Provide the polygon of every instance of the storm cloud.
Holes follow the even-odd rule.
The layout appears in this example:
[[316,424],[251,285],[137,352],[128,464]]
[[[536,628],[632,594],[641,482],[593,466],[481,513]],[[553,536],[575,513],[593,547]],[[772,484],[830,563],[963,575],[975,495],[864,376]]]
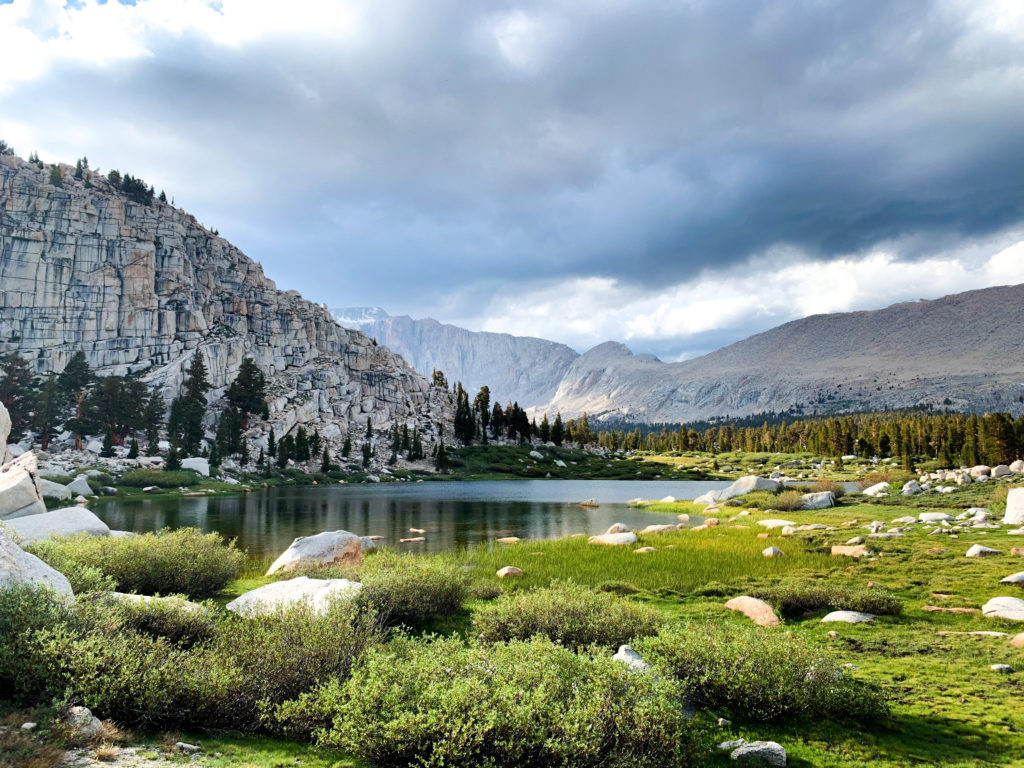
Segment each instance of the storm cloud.
[[[22,153],[69,161],[85,154],[94,165],[137,173],[260,261],[279,284],[334,306],[368,304],[491,330],[540,334],[582,347],[612,337],[670,358],[687,356],[799,315],[819,304],[785,292],[799,282],[806,294],[833,292],[824,312],[883,305],[891,301],[1024,279],[1024,259],[1017,256],[1024,214],[1024,15],[1018,2],[932,0],[763,2],[751,0],[502,2],[378,0],[292,2],[141,0],[135,4],[14,0],[0,5],[0,133]],[[739,283],[752,290],[742,311],[733,305]],[[817,274],[832,282],[814,289],[799,278]],[[975,270],[999,253],[999,269]],[[756,295],[759,285],[782,293],[769,299]],[[844,275],[859,289],[843,289]]]

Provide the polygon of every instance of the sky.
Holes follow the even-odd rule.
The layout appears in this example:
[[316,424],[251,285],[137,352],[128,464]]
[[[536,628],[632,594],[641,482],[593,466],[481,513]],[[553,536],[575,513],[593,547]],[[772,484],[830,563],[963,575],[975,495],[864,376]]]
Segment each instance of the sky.
[[554,0],[516,2],[468,0],[136,0],[0,0],[0,135],[24,157],[34,150],[48,162],[88,157],[91,166],[139,175],[260,262],[271,279],[332,307],[378,305],[392,314],[427,316],[473,329],[542,336],[582,350],[611,338],[667,360],[685,359],[807,314],[872,308],[1024,280],[1024,8],[1018,0]]

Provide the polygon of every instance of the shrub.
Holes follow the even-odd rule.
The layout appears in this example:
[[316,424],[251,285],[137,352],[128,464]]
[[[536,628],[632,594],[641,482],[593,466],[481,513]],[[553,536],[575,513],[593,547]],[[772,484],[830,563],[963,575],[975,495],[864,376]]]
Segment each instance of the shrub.
[[163,638],[180,647],[190,647],[213,636],[215,627],[214,612],[210,606],[187,603],[182,599],[169,598],[156,600],[139,600],[115,596],[109,593],[98,593],[79,598],[75,607],[76,626],[84,630],[97,630],[107,634],[115,634],[121,632],[135,632],[157,638]]
[[892,468],[894,469],[877,470],[865,475],[859,482],[862,490],[882,482],[887,482],[893,485],[901,486],[907,482],[918,478],[917,474],[905,470]]
[[779,492],[763,491],[753,492],[742,497],[745,506],[761,509],[774,509],[780,511],[795,511],[801,509],[803,501],[802,492],[795,490],[783,490]]
[[69,604],[55,593],[47,589],[25,584],[12,584],[0,589],[0,690],[5,698],[23,702],[37,700],[47,689],[47,676],[44,670],[31,661],[33,648],[33,636],[35,631],[62,623],[68,616]]
[[234,542],[226,542],[218,533],[202,534],[198,529],[185,528],[129,537],[91,537],[83,535],[53,538],[35,542],[28,547],[30,551],[61,572],[83,566],[95,568],[113,580],[118,591],[146,594],[181,594],[193,598],[205,598],[218,592],[240,572],[245,559],[244,553],[235,548]]
[[794,618],[820,610],[850,610],[881,615],[897,615],[902,613],[903,606],[899,598],[884,589],[860,586],[854,587],[832,584],[806,584],[782,582],[771,586],[756,588],[749,593],[770,603],[785,618]]
[[631,768],[693,764],[707,744],[697,727],[684,717],[680,687],[673,681],[635,673],[607,656],[577,655],[542,638],[483,646],[468,645],[452,638],[424,642],[406,639],[368,651],[348,682],[332,681],[312,693],[278,708],[276,715],[289,732],[302,732],[316,726],[315,737],[320,744],[342,748],[376,766],[428,766],[508,768],[530,765],[541,766]]
[[136,469],[126,472],[120,479],[120,484],[125,486],[140,487],[156,486],[162,488],[175,488],[197,484],[201,478],[200,474],[190,471],[168,471],[145,469]]
[[472,583],[469,587],[468,592],[469,596],[475,599],[482,600],[492,600],[501,596],[503,592],[500,586],[489,580],[482,579]]
[[196,627],[181,617],[172,622],[139,621],[139,612],[127,611],[113,601],[92,601],[70,621],[33,633],[34,667],[45,670],[49,690],[90,707],[99,715],[133,726],[214,727],[253,731],[264,726],[261,710],[300,696],[330,679],[345,678],[364,649],[381,638],[376,618],[345,601],[338,602],[322,615],[316,615],[306,606],[291,607],[257,620],[230,615],[212,623],[209,636],[188,647],[159,632],[180,637],[184,628],[196,638]]
[[658,636],[637,642],[637,651],[667,671],[682,684],[689,699],[698,705],[753,721],[770,721],[801,716],[825,715],[867,718],[883,716],[887,710],[885,699],[878,689],[847,676],[834,660],[825,657],[805,640],[791,634],[742,625],[708,625],[668,626]]
[[503,597],[491,604],[477,609],[473,616],[473,627],[481,639],[488,642],[504,641],[516,639],[525,640],[535,635],[542,635],[559,644],[572,648],[594,645],[616,647],[637,637],[656,634],[661,623],[661,616],[655,609],[623,600],[609,593],[599,593],[571,583],[556,583],[550,587]]
[[405,625],[418,628],[433,619],[460,611],[467,596],[467,578],[463,571],[445,558],[395,554],[390,552],[379,552],[367,558],[358,571],[364,587],[360,599],[368,602],[385,622],[391,625]]
[[113,478],[108,473],[100,472],[102,473],[87,476],[87,483],[96,495],[101,495],[104,487],[112,486],[114,482]]

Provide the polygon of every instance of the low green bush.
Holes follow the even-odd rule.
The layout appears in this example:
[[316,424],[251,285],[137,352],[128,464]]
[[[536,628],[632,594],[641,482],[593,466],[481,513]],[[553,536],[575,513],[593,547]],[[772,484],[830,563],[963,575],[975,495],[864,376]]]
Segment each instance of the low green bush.
[[112,486],[114,482],[113,478],[108,474],[102,471],[101,473],[87,476],[87,483],[96,495],[102,495],[102,488]]
[[823,610],[849,610],[881,615],[897,615],[902,613],[903,606],[899,598],[882,588],[861,586],[853,587],[834,584],[808,584],[784,582],[770,586],[756,588],[749,593],[770,603],[780,615],[786,618],[798,618],[805,614]]
[[551,587],[504,596],[490,604],[479,608],[473,613],[473,628],[482,640],[489,642],[527,639],[535,635],[542,635],[563,646],[578,648],[593,645],[616,647],[637,637],[652,635],[657,632],[662,622],[661,616],[655,609],[621,599],[610,593],[599,593],[573,583],[555,583]]
[[699,706],[747,720],[764,722],[796,717],[824,715],[868,719],[883,716],[887,711],[887,702],[880,690],[846,675],[838,664],[802,638],[784,632],[768,631],[756,626],[704,624],[666,627],[655,637],[638,641],[637,649],[643,656],[663,669],[682,684],[688,698]]
[[48,688],[48,678],[43,668],[31,661],[34,648],[34,632],[66,622],[69,616],[70,604],[50,590],[26,584],[10,584],[0,589],[0,693],[0,697],[22,703],[37,701]]
[[121,632],[135,632],[155,638],[163,638],[180,647],[191,647],[212,637],[215,629],[215,610],[208,604],[187,603],[184,598],[173,597],[150,600],[134,599],[101,592],[78,597],[74,611],[76,627],[85,631],[97,630],[109,635]]
[[835,498],[838,499],[845,495],[846,491],[846,486],[841,482],[830,480],[818,480],[809,487],[809,492],[832,492]]
[[755,491],[742,497],[743,506],[760,509],[772,509],[780,511],[795,511],[801,509],[803,501],[802,492],[795,490],[783,490],[779,492],[765,491]]
[[467,578],[463,570],[446,558],[407,554],[403,555],[385,551],[368,556],[359,569],[359,577],[363,584],[361,600],[369,603],[387,624],[420,627],[433,619],[453,614],[461,610],[468,593]]
[[672,680],[634,673],[608,656],[578,655],[543,638],[488,645],[466,645],[458,639],[404,640],[368,650],[349,681],[334,681],[277,709],[276,716],[288,733],[307,733],[312,729],[319,744],[340,748],[376,766],[445,766],[449,768],[519,768],[523,766],[560,766],[564,768],[647,768],[695,764],[706,751],[708,741],[697,725],[685,718],[680,687]]
[[146,594],[181,594],[193,598],[204,598],[214,595],[239,574],[246,555],[216,533],[204,534],[193,527],[127,537],[93,537],[82,535],[47,539],[34,542],[27,549],[61,572],[83,567],[94,568],[113,581],[118,591]]
[[186,470],[176,471],[169,471],[146,469],[135,469],[127,472],[120,478],[120,485],[135,487],[145,487],[154,486],[162,488],[172,488],[185,487],[198,484],[202,476],[195,472]]

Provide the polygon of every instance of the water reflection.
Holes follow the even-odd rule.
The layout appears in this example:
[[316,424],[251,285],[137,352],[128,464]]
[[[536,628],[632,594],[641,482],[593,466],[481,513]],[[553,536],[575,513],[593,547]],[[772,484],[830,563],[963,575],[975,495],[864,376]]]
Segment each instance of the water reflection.
[[[96,512],[111,528],[141,532],[170,527],[195,527],[237,538],[240,546],[256,556],[279,554],[294,538],[327,530],[345,529],[363,535],[383,536],[386,544],[413,551],[439,552],[509,535],[527,539],[562,537],[577,533],[599,533],[618,521],[635,528],[670,520],[665,515],[641,511],[623,504],[629,498],[693,497],[709,489],[724,487],[728,483],[599,481],[472,482],[276,488],[236,497],[154,497],[97,504]],[[425,543],[400,545],[399,539],[413,536],[409,528],[425,528]],[[594,509],[578,506],[579,499],[595,498],[602,504]]]

